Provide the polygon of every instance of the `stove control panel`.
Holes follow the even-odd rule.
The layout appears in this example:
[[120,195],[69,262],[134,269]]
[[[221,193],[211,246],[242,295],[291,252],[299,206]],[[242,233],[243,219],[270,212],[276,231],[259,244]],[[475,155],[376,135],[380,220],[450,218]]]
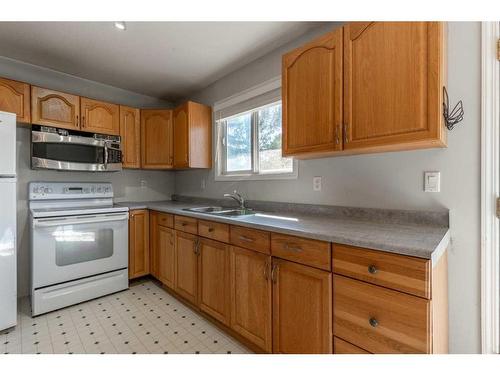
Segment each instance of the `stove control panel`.
[[31,182],[29,185],[29,200],[36,200],[61,199],[101,198],[112,198],[113,194],[112,183],[88,183],[66,182]]

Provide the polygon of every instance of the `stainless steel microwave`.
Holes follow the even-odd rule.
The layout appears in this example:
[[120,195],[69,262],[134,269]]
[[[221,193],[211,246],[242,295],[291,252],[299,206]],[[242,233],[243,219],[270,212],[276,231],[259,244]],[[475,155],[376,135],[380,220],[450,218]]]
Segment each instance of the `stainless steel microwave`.
[[42,126],[33,124],[31,132],[31,165],[32,169],[46,169],[76,171],[93,171],[97,172],[114,171],[118,171],[122,169],[121,137],[117,136],[99,134]]

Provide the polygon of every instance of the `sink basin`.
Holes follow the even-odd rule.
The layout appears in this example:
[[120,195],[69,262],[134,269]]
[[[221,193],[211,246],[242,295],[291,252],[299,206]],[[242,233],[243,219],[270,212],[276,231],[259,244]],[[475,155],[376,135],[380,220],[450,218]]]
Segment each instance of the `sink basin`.
[[233,217],[249,215],[253,215],[256,213],[251,209],[230,209],[221,207],[213,206],[205,207],[186,208],[183,210],[193,212],[210,214],[213,215]]
[[214,213],[224,211],[224,208],[216,206],[207,206],[209,207],[205,207],[187,208],[183,210],[188,211],[203,213]]

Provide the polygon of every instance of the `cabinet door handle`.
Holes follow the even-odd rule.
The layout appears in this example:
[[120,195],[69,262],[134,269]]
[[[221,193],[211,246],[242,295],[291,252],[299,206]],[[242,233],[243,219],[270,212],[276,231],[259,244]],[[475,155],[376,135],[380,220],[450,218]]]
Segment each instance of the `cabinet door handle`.
[[183,225],[183,227],[187,225],[187,223],[186,222],[182,222],[181,225],[182,227]]
[[348,137],[348,125],[349,124],[345,123],[343,125],[343,138],[344,144],[347,144],[349,140]]
[[75,124],[78,129],[79,127],[79,117],[80,116],[76,115],[76,123]]
[[263,272],[265,280],[268,281],[269,279],[269,262],[267,259],[264,266],[264,270]]
[[240,234],[239,239],[246,242],[254,242],[254,239],[252,238],[247,237],[242,235],[241,236]]
[[85,116],[82,116],[82,128],[86,127],[85,126]]
[[278,264],[274,264],[272,267],[271,274],[271,280],[275,285],[277,281],[277,274],[279,266]]
[[370,265],[368,268],[368,272],[371,274],[375,274],[379,271],[378,270],[374,265]]
[[199,239],[196,239],[193,245],[194,245],[193,247],[193,251],[195,255],[198,255],[199,241]]
[[342,129],[340,123],[338,126],[337,124],[336,131],[336,139],[335,141],[338,146],[340,143],[340,134],[342,133]]
[[373,328],[374,326],[374,328],[378,326],[379,324],[378,320],[372,317],[369,319],[369,323]]
[[294,246],[287,243],[285,245],[285,249],[290,251],[297,252],[302,252],[302,248],[298,246]]
[[214,228],[210,227],[209,226],[208,231],[210,233],[214,231]]

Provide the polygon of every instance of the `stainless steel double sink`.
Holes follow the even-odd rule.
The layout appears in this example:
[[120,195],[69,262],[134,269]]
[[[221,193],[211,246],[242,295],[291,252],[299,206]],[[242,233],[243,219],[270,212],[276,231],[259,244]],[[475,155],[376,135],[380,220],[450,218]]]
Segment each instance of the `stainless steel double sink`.
[[186,208],[182,210],[193,212],[208,214],[218,216],[222,216],[233,217],[242,216],[253,215],[256,213],[252,209],[246,208],[242,209],[238,208],[239,209],[233,209],[225,208],[217,206],[209,206],[205,207]]

